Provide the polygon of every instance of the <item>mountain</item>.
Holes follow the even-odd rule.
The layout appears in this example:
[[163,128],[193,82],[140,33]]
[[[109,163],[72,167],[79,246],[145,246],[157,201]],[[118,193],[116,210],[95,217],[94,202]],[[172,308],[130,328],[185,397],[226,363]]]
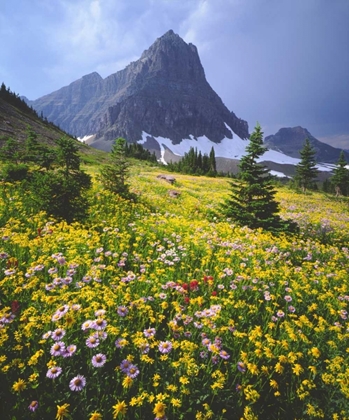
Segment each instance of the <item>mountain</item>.
[[147,133],[149,138],[146,147],[160,150],[155,138],[160,137],[170,139],[172,144],[179,144],[184,139],[205,136],[216,145],[225,138],[232,139],[235,134],[242,139],[247,139],[249,135],[247,122],[239,118],[227,108],[208,83],[196,48],[192,43],[187,44],[171,30],[156,40],[141,56],[139,60],[131,63],[124,69],[104,79],[97,73],[87,75],[69,85],[29,103],[36,110],[71,134],[81,137],[94,135],[91,145],[104,150],[110,150],[113,140],[120,136],[132,143],[142,139],[143,133]]
[[[27,139],[28,133],[28,127],[37,134],[37,140],[41,143],[54,147],[58,139],[68,134],[63,132],[60,128],[38,116],[36,112],[27,105],[24,97],[20,97],[8,89],[5,88],[0,90],[0,147],[10,138],[23,142]],[[104,162],[106,159],[106,154],[76,140],[78,146],[81,154],[83,162]]]
[[[310,133],[307,129],[306,129],[299,126],[291,128],[281,128],[276,134],[267,136],[264,140],[265,144],[268,148],[285,154],[295,158],[300,158],[299,151],[303,148],[306,137],[308,138],[316,153],[315,157],[317,162],[336,163],[338,160],[341,149],[336,148],[329,145],[318,140],[313,136]],[[346,160],[349,162],[349,153],[345,151]]]

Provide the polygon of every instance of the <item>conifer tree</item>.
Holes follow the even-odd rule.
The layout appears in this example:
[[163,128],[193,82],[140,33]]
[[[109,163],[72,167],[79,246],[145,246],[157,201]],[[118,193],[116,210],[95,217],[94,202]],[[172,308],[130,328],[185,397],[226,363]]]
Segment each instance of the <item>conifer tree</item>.
[[342,195],[347,196],[349,192],[349,171],[346,166],[347,164],[344,153],[345,152],[341,151],[336,167],[333,172],[333,175],[331,179],[331,182],[334,187],[337,196],[341,194]]
[[309,139],[306,139],[303,147],[300,152],[301,160],[296,167],[296,173],[295,180],[297,185],[301,187],[304,193],[307,189],[314,189],[315,181],[317,177],[318,171],[316,168],[315,151],[310,143]]
[[246,149],[247,154],[241,158],[239,166],[239,179],[235,179],[231,181],[231,193],[230,197],[223,205],[223,211],[226,216],[230,217],[240,225],[246,225],[251,228],[262,228],[273,231],[288,230],[296,230],[296,225],[292,222],[283,221],[279,216],[279,205],[275,198],[276,191],[275,191],[269,171],[264,165],[257,163],[257,160],[265,153],[266,149],[263,144],[263,133],[258,122],[254,131],[250,137],[250,141]]
[[216,167],[216,163],[214,147],[212,146],[209,156],[210,171],[209,171],[211,176],[215,176],[217,173]]
[[124,198],[130,198],[131,194],[129,190],[128,180],[129,162],[126,156],[126,140],[121,137],[115,140],[111,152],[111,158],[112,164],[106,165],[100,170],[100,174],[99,178],[104,188],[114,193],[118,194]]
[[90,188],[92,184],[90,176],[80,169],[80,158],[78,152],[77,142],[70,138],[62,137],[57,141],[58,149],[57,147],[58,166],[55,170],[39,171],[34,174],[33,179],[30,184],[32,192],[32,197],[36,207],[59,219],[65,220],[69,223],[78,220],[82,220],[87,217],[89,204],[86,193]]

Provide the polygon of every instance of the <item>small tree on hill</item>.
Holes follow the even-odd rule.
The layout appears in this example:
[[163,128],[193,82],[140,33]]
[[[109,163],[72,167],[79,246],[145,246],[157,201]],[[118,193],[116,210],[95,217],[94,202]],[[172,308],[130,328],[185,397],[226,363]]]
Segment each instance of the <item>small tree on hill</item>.
[[316,168],[315,151],[310,143],[309,139],[306,139],[303,147],[300,152],[301,160],[296,167],[296,173],[295,180],[297,185],[302,188],[303,193],[308,189],[315,189],[315,181],[317,177],[318,171]]
[[100,170],[100,174],[99,178],[104,188],[108,190],[125,198],[130,198],[131,194],[129,190],[129,186],[127,182],[129,175],[129,162],[126,156],[126,140],[123,138],[117,138],[114,142],[111,152],[111,158],[112,164],[106,165]]
[[331,183],[335,190],[337,196],[341,194],[342,195],[347,196],[349,192],[349,171],[346,166],[347,164],[344,153],[345,152],[341,151],[336,167],[333,172],[333,175],[331,179]]
[[265,153],[266,149],[263,144],[263,134],[260,126],[257,122],[254,132],[251,134],[250,141],[246,149],[247,154],[242,157],[239,166],[239,179],[235,179],[230,182],[231,186],[231,193],[230,197],[223,205],[223,211],[226,216],[232,218],[240,225],[246,225],[251,228],[262,228],[273,231],[290,230],[296,231],[296,224],[289,221],[283,221],[278,214],[279,212],[279,204],[274,198],[276,193],[271,176],[268,169],[263,165],[256,162]]
[[33,179],[30,184],[32,192],[32,197],[37,208],[44,211],[55,218],[65,220],[69,223],[82,220],[88,215],[88,201],[86,193],[91,186],[91,177],[80,169],[80,158],[78,154],[78,147],[76,143],[73,139],[67,137],[63,137],[57,141],[57,157],[58,168],[54,170],[39,171],[34,174]]

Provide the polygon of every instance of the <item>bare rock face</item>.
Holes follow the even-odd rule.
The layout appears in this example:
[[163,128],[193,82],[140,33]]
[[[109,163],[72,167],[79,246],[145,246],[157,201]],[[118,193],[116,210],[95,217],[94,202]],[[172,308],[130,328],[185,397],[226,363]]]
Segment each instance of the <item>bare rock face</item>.
[[226,108],[219,96],[215,93],[207,81],[196,47],[192,44],[187,44],[171,30],[156,40],[148,50],[144,51],[140,59],[131,63],[123,70],[103,79],[96,73],[85,76],[70,85],[30,103],[37,111],[71,134],[81,137],[87,135],[96,134],[95,142],[90,145],[110,151],[113,139],[124,136],[130,143],[141,139],[143,131],[153,136],[170,138],[174,144],[191,135],[197,137],[205,135],[211,140],[217,143],[225,137],[232,138],[232,131],[245,140],[249,137],[247,122],[240,119]]
[[[281,128],[276,134],[267,136],[264,140],[266,147],[283,153],[291,157],[300,158],[299,152],[303,147],[306,139],[308,138],[316,153],[315,156],[317,162],[337,163],[341,150],[342,149],[335,148],[318,140],[305,128],[299,126],[291,128]],[[347,160],[349,160],[349,153],[344,152]]]

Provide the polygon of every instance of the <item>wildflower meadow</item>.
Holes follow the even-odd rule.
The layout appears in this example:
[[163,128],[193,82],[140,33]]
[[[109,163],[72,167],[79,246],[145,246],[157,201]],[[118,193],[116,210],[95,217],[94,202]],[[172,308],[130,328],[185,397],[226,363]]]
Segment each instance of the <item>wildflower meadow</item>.
[[[139,420],[222,419],[349,419],[349,247],[349,201],[331,198],[319,193],[297,194],[284,187],[278,189],[277,197],[282,209],[281,216],[295,220],[300,226],[301,233],[275,236],[265,231],[239,227],[219,214],[219,205],[230,190],[226,179],[177,175],[173,186],[158,178],[158,168],[134,167],[130,179],[131,189],[138,199],[129,201],[106,191],[94,179],[88,218],[83,224],[60,222],[46,217],[44,213],[33,214],[26,198],[20,195],[14,184],[1,184],[0,221],[0,419],[5,420],[54,419],[59,420],[135,419]],[[168,191],[175,188],[181,194],[175,198],[169,197]]]

